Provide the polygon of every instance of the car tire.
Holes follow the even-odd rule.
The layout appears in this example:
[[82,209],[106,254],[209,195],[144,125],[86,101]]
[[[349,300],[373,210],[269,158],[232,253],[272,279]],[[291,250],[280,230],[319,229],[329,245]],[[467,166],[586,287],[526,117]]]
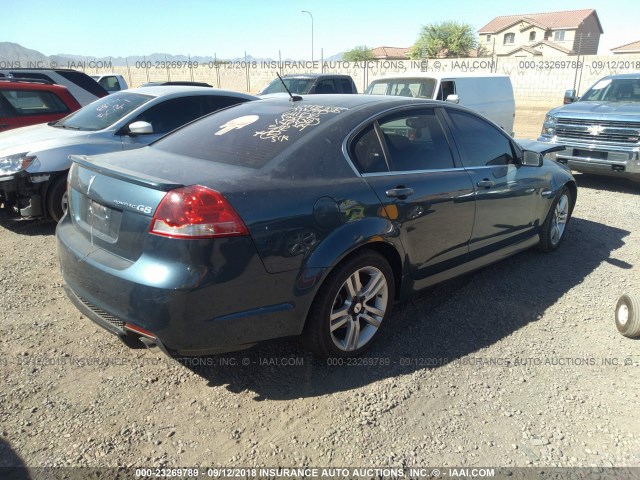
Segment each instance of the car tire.
[[620,297],[617,303],[615,311],[615,321],[618,331],[623,335],[630,338],[640,337],[640,300],[635,296],[625,294]]
[[566,229],[571,217],[573,202],[572,195],[568,188],[564,185],[556,197],[541,228],[540,237],[539,249],[545,252],[550,252],[555,250],[559,245],[565,236]]
[[387,260],[376,252],[366,250],[344,260],[330,273],[319,290],[310,310],[302,337],[303,345],[317,357],[326,358],[334,357],[341,358],[355,357],[367,349],[388,323],[395,292],[394,274]]
[[47,191],[46,202],[46,210],[50,218],[56,222],[60,220],[66,211],[67,205],[67,196],[66,187],[67,175],[59,175],[53,182]]

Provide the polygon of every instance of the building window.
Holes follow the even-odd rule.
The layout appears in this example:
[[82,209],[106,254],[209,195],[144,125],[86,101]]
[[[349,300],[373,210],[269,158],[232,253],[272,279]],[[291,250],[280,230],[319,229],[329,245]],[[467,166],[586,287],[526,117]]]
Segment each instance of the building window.
[[490,42],[491,38],[491,36],[492,35],[488,34],[486,36],[486,41],[489,42]]
[[515,33],[507,33],[504,35],[504,39],[503,44],[507,45],[508,44],[514,44],[515,40]]
[[531,41],[535,41],[536,35],[536,33],[537,32],[533,31],[529,33],[529,39],[530,43]]
[[564,41],[565,35],[565,31],[563,30],[558,30],[554,32],[554,41]]

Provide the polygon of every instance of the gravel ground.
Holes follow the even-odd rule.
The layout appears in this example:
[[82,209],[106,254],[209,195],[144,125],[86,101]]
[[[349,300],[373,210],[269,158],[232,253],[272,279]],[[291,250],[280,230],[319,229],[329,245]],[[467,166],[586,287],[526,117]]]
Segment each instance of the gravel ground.
[[237,354],[201,358],[192,364],[168,359],[156,350],[132,350],[81,316],[64,296],[57,264],[53,224],[42,221],[0,221],[1,276],[0,325],[0,465],[55,466],[361,466],[640,466],[640,424],[637,413],[640,402],[640,343],[617,334],[612,313],[619,294],[640,291],[640,189],[624,182],[578,175],[579,197],[564,245],[552,255],[529,251],[478,272],[437,287],[396,306],[392,326],[366,356],[351,364],[333,365],[310,358],[294,341],[279,341]]

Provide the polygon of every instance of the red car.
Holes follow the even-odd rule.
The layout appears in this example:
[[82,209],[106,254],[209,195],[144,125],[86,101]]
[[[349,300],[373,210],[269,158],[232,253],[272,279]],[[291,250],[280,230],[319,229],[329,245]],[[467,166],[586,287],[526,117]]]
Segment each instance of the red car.
[[12,79],[10,80],[0,80],[0,132],[15,128],[54,121],[58,120],[79,109],[81,105],[76,100],[69,92],[66,87],[43,82]]

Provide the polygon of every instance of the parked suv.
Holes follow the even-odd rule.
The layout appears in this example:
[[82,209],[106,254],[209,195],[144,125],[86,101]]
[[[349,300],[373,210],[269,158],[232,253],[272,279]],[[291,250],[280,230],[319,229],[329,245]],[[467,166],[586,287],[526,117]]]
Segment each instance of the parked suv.
[[24,79],[39,80],[65,86],[78,102],[83,106],[89,104],[97,99],[108,95],[108,92],[97,82],[85,73],[71,69],[22,69],[0,69],[0,79]]
[[262,95],[280,93],[286,93],[282,81],[287,87],[292,94],[358,94],[357,89],[351,76],[347,75],[321,74],[313,73],[307,73],[303,74],[289,74],[282,76],[282,80],[277,78],[270,83],[260,91],[258,95]]
[[611,176],[623,176],[640,182],[640,72],[629,74],[611,75],[603,78],[594,85],[580,98],[576,99],[574,90],[568,90],[565,95],[565,105],[553,109],[546,114],[539,141],[564,145],[566,149],[556,154],[557,161],[567,164],[572,170]]
[[80,108],[80,105],[65,87],[44,82],[13,80],[0,80],[0,132],[14,128],[56,121]]

